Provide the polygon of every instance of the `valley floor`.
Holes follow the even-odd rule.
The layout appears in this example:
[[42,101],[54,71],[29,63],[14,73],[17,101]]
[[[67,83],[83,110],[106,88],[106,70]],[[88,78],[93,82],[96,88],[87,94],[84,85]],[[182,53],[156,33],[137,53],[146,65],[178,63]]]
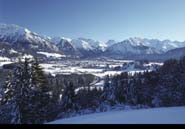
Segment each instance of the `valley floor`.
[[185,107],[171,107],[167,108],[163,108],[143,109],[136,110],[122,111],[112,111],[100,113],[96,113],[88,115],[86,115],[70,118],[58,120],[48,123],[51,124],[185,124]]

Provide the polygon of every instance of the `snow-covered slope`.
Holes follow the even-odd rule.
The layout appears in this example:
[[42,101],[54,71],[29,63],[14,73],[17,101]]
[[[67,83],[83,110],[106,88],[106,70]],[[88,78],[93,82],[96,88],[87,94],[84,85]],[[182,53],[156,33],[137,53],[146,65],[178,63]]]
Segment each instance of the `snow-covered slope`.
[[55,37],[51,39],[51,42],[55,43],[57,47],[60,51],[64,52],[65,55],[76,56],[81,56],[80,52],[78,50],[72,42],[72,39],[68,38],[60,37]]
[[56,46],[52,44],[51,43],[48,39],[33,32],[25,28],[16,25],[8,24],[10,25],[4,24],[0,24],[0,42],[7,42],[13,46],[14,47],[22,49],[25,48],[23,49],[42,50],[52,51],[56,51],[58,50]]
[[184,56],[185,56],[185,47],[181,47],[183,48],[179,48],[171,50],[167,52],[163,55],[164,57],[162,58],[168,59],[173,58],[178,59]]
[[185,46],[185,42],[172,41],[168,40],[161,41],[156,39],[145,39],[134,37],[136,38],[130,38],[118,43],[116,43],[108,47],[104,54],[106,56],[116,57],[125,58],[125,57],[130,58],[135,58],[139,57],[142,58],[146,58],[147,55],[154,56],[157,58],[158,58],[158,55],[164,54],[164,53],[173,49],[180,48]]
[[119,43],[117,41],[113,40],[108,40],[106,43],[107,47],[114,45],[114,44]]
[[54,37],[50,39],[50,41],[56,44],[60,43],[63,39],[64,40],[70,42],[72,41],[72,39],[63,37]]
[[157,49],[146,46],[141,43],[137,42],[134,42],[130,40],[124,40],[123,42],[117,43],[109,47],[108,48],[105,53],[105,55],[116,56],[122,56],[127,57],[131,55],[139,55],[137,54],[141,55],[154,54],[158,54],[161,52],[157,50]]
[[83,38],[79,38],[79,40],[87,42],[92,48],[92,49],[96,49],[101,51],[105,51],[107,47],[107,44],[105,42],[97,41],[90,39]]
[[36,53],[44,55],[49,58],[51,57],[56,58],[60,58],[65,57],[65,55],[57,54],[59,53],[54,53],[42,52],[38,52]]
[[83,38],[72,39],[60,37],[56,37],[51,39],[51,42],[55,43],[56,45],[59,49],[60,50],[62,50],[65,54],[70,55],[74,55],[82,57],[95,56],[96,56],[101,53],[105,51],[108,46],[107,44],[103,42],[97,41],[91,39]]
[[[52,40],[48,37],[39,35],[27,29],[16,25],[8,24],[0,24],[0,50],[1,50],[0,54],[4,56],[11,57],[17,57],[25,53],[33,56],[37,56],[38,54],[36,53],[40,51],[45,52],[56,53],[64,55],[62,51],[59,51],[58,47],[49,40]],[[43,55],[38,55],[41,56]]]
[[83,57],[95,57],[103,52],[104,44],[96,41],[90,40],[92,39],[79,38],[77,39],[73,39],[71,42],[74,46],[81,54]]
[[172,107],[168,108],[164,108],[144,109],[137,110],[123,111],[113,111],[101,113],[95,113],[93,114],[76,117],[65,119],[58,120],[48,123],[51,124],[185,124],[185,107]]
[[146,39],[146,38],[144,39],[136,37],[132,38],[130,38],[128,39],[132,45],[133,44],[142,45],[147,46],[153,48],[157,49],[155,50],[166,52],[172,49],[183,47],[185,46],[185,42],[181,42],[175,41],[165,40],[161,41],[157,39]]
[[72,42],[76,48],[81,49],[87,50],[88,51],[93,50],[93,48],[88,42],[83,40],[79,38],[80,39],[73,39]]
[[152,57],[156,59],[166,57],[160,55],[173,49],[185,47],[185,42],[172,41],[168,40],[161,41],[156,39],[145,39],[134,37],[136,38],[130,38],[125,40],[121,42],[117,42],[114,40],[108,40],[107,42],[103,42],[91,39],[85,38],[69,39],[71,38],[57,37],[51,38],[46,36],[42,36],[29,30],[26,28],[15,25],[1,24],[0,22],[0,45],[1,55],[9,57],[16,56],[23,53],[32,54],[36,54],[40,51],[44,52],[64,54],[75,57],[84,57],[88,58],[93,57],[107,57],[120,58],[135,59],[140,58],[144,59],[149,58],[153,58]]

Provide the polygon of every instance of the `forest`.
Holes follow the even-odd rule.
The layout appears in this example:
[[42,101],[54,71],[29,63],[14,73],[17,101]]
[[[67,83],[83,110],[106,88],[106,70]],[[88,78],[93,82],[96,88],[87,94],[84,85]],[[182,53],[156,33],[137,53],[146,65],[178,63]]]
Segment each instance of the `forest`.
[[[113,76],[106,76],[104,79],[104,89],[99,89],[95,88],[91,90],[90,85],[96,76],[89,74],[76,75],[78,74],[66,75],[58,75],[54,76],[45,74],[37,59],[32,60],[28,59],[19,62],[14,69],[6,72],[7,78],[3,79],[0,102],[0,123],[23,124],[40,124],[55,120],[55,119],[69,117],[74,114],[83,114],[83,111],[88,110],[95,112],[99,111],[102,112],[107,110],[107,107],[111,107],[119,104],[136,106],[139,105],[147,106],[151,108],[158,107],[185,106],[185,57],[178,60],[172,59],[165,61],[163,66],[154,71],[147,71],[143,73],[136,73],[133,75],[124,72],[119,75]],[[85,87],[80,89],[76,92],[77,87]]]

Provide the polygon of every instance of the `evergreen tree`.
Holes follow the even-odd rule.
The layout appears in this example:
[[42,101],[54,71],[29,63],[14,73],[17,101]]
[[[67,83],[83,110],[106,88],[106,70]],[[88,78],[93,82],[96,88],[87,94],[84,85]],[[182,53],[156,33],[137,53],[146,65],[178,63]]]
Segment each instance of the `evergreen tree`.
[[103,93],[101,97],[103,101],[104,102],[111,105],[112,106],[117,103],[115,93],[115,84],[113,83],[112,85],[110,82],[110,77],[107,75],[105,78],[104,89]]
[[29,119],[29,115],[30,107],[29,109],[30,100],[29,102],[30,96],[30,87],[29,83],[30,81],[30,77],[29,64],[28,59],[25,59],[24,63],[20,62],[19,61],[19,65],[14,72],[14,76],[12,84],[14,89],[14,96],[12,104],[13,112],[14,116],[11,118],[13,118],[12,123],[18,123],[25,124],[30,122]]
[[14,97],[13,94],[14,96],[14,89],[11,81],[12,77],[13,76],[9,73],[7,78],[6,79],[5,83],[2,88],[2,97],[0,103],[0,123],[5,123],[3,124],[7,123],[5,124],[11,123],[11,120],[13,116],[11,116],[12,108],[12,102],[14,101],[12,101]]
[[39,64],[37,59],[36,59],[32,61],[31,66],[31,86],[33,90],[32,102],[32,109],[33,107],[32,113],[33,119],[36,118],[37,118],[35,122],[37,123],[41,123],[47,121],[48,118],[49,120],[49,116],[50,112],[48,112],[52,105],[51,106],[52,99],[50,93],[51,89],[49,87],[46,76],[43,71],[40,65]]
[[43,123],[44,121],[48,119],[48,111],[52,109],[50,108],[51,104],[51,101],[49,93],[49,88],[44,88],[48,86],[46,78],[44,74],[37,61],[35,61],[31,66],[28,59],[24,59],[26,60],[23,62],[19,62],[16,68],[13,72],[13,76],[11,80],[9,79],[6,81],[4,91],[2,105],[8,108],[11,117],[9,117],[11,122],[11,123],[16,124]]
[[30,110],[28,104],[29,106],[29,85],[28,85],[30,77],[28,75],[29,72],[28,67],[28,60],[26,59],[24,63],[19,62],[19,66],[14,70],[13,75],[12,81],[8,80],[7,82],[6,80],[5,86],[3,98],[3,105],[9,109],[10,116],[10,122],[14,124],[28,123],[29,119],[28,115]]
[[9,73],[5,82],[5,83],[2,88],[3,88],[2,91],[3,91],[2,96],[1,105],[8,104],[11,100],[13,96],[13,87],[11,79],[12,81],[12,75]]
[[72,82],[71,81],[67,87],[66,86],[62,95],[62,102],[61,107],[62,105],[62,111],[68,111],[66,112],[77,110],[76,100],[75,102],[76,98],[75,91],[75,88]]

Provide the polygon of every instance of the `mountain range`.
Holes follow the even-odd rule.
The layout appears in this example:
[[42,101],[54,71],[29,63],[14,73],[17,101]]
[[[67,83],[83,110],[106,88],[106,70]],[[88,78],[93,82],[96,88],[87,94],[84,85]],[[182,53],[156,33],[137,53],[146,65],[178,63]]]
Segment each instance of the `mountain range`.
[[166,40],[151,39],[141,38],[136,37],[127,39],[120,42],[113,40],[109,40],[106,42],[97,41],[92,39],[84,38],[81,37],[76,39],[72,39],[63,37],[54,37],[52,38],[40,35],[34,32],[33,32],[26,28],[21,27],[17,25],[7,24],[0,24],[0,56],[5,56],[10,58],[19,56],[24,54],[42,57],[47,59],[48,56],[40,53],[55,53],[69,57],[76,58],[91,58],[102,57],[122,59],[153,59],[160,60],[167,59],[171,57],[178,58],[185,55],[185,42],[174,41]]

